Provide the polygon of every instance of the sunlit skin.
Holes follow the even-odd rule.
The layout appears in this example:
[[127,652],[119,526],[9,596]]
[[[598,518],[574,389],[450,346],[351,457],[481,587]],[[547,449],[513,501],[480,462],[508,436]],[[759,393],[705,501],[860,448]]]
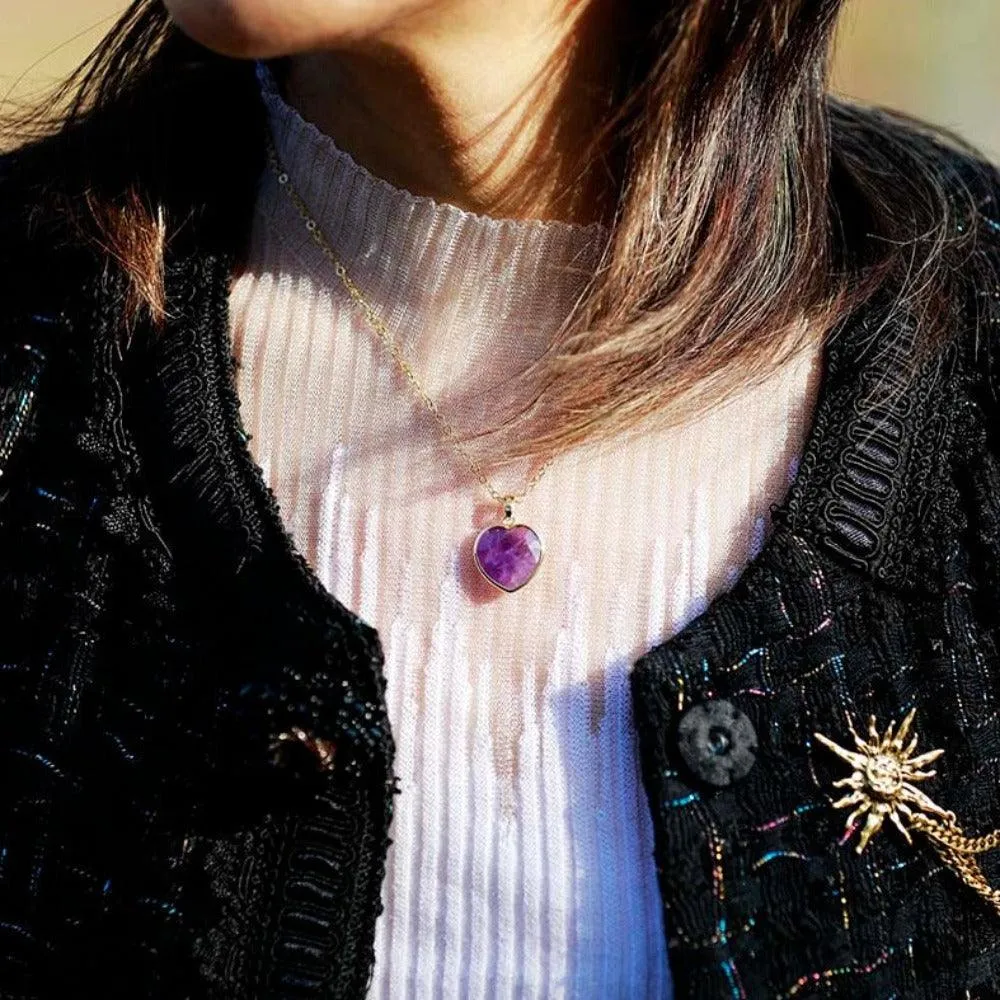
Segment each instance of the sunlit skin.
[[592,144],[614,77],[624,5],[620,0],[288,0],[165,0],[176,24],[198,41],[219,53],[244,58],[290,57],[285,95],[301,112],[372,172],[399,187],[486,214],[591,222],[605,217],[611,203],[613,183]]
[[[503,12],[525,6],[517,2],[493,4],[478,0],[289,0],[166,0],[166,6],[174,19],[186,32],[211,49],[230,55],[249,58],[267,58],[370,41],[423,33],[460,16],[464,18],[495,12],[502,18]],[[543,2],[526,5],[536,8],[549,6]]]

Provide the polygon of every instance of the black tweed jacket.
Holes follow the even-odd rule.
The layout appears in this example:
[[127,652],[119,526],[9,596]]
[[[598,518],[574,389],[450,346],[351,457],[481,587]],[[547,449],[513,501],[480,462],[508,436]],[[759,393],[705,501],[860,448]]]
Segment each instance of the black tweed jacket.
[[[79,252],[0,244],[0,962],[0,998],[361,998],[367,989],[392,808],[397,807],[378,635],[325,590],[290,542],[241,429],[226,313],[232,249],[194,233],[167,261],[168,328],[155,338],[123,322],[124,280]],[[941,177],[956,193],[953,227],[978,224],[977,260],[993,260],[995,280],[974,282],[946,345],[915,363],[913,326],[899,302],[875,301],[830,338],[817,412],[799,471],[765,546],[732,589],[680,632],[634,664],[634,700],[677,998],[934,1000],[991,996],[1000,989],[1000,915],[995,898],[976,892],[970,858],[936,842],[914,817],[947,810],[970,837],[1000,827],[1000,185],[989,167],[941,147]],[[866,742],[871,714],[879,731],[913,711],[918,750],[944,750],[919,788],[894,770],[910,746],[888,743],[878,766],[837,756],[815,733],[856,751],[851,724]],[[321,768],[307,741],[279,742],[294,730],[334,743],[333,767]],[[986,884],[1000,888],[1000,850],[976,855]],[[869,808],[845,829],[844,797]]]

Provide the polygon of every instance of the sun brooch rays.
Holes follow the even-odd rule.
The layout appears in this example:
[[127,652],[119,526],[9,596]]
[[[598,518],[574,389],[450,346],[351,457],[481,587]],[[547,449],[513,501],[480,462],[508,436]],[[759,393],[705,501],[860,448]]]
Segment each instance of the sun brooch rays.
[[852,767],[852,775],[833,782],[833,787],[850,789],[849,793],[832,804],[834,808],[854,807],[847,819],[845,840],[851,836],[863,817],[864,822],[856,849],[859,855],[889,818],[909,844],[913,843],[911,832],[915,830],[925,834],[945,865],[1000,913],[1000,890],[990,887],[974,856],[1000,847],[1000,829],[979,837],[968,837],[958,824],[955,814],[940,807],[915,785],[936,776],[936,771],[926,768],[945,753],[939,748],[914,756],[918,740],[916,735],[910,735],[915,713],[913,708],[896,729],[891,722],[883,735],[878,732],[875,716],[870,717],[867,740],[862,739],[848,716],[848,724],[856,749],[845,749],[821,733],[814,733],[817,740]]
[[857,853],[861,853],[873,835],[879,831],[887,818],[898,828],[908,843],[912,843],[912,837],[902,819],[912,819],[914,810],[954,821],[954,815],[942,809],[914,785],[937,775],[935,771],[923,770],[945,752],[939,749],[913,757],[919,738],[915,734],[905,746],[916,711],[912,708],[894,734],[894,723],[890,723],[884,735],[878,733],[874,715],[869,720],[869,741],[862,740],[849,718],[848,722],[857,750],[853,751],[843,748],[822,734],[814,734],[817,739],[854,769],[850,776],[833,782],[833,787],[851,789],[850,793],[832,804],[836,808],[856,806],[845,822],[849,832],[866,813],[867,817],[856,848]]

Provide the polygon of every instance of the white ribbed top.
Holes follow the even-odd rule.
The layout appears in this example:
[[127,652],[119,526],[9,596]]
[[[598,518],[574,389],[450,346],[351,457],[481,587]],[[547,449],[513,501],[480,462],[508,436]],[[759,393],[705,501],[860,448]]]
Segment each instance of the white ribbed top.
[[[785,495],[807,430],[820,370],[819,346],[762,387],[682,428],[577,450],[556,460],[516,513],[545,540],[545,556],[536,578],[514,594],[501,594],[478,577],[469,546],[479,528],[498,519],[496,506],[462,464],[357,311],[270,173],[261,184],[247,270],[235,282],[230,300],[243,413],[251,444],[296,543],[330,591],[378,630],[383,645],[400,786],[376,940],[375,998],[661,999],[671,994],[649,813],[638,769],[627,678],[635,658],[688,623],[757,553],[769,529],[768,506]],[[301,117],[265,82],[265,98],[280,157],[352,276],[383,316],[428,390],[459,429],[491,425],[525,389],[502,381],[539,353],[569,310],[605,233],[600,227],[482,217],[396,188],[373,176]],[[530,469],[521,462],[500,467],[493,481],[502,491],[519,492]]]

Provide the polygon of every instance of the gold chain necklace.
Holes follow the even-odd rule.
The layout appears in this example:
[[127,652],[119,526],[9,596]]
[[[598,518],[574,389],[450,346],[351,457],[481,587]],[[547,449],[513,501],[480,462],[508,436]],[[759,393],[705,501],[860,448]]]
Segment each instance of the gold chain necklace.
[[540,466],[519,494],[505,494],[497,490],[486,475],[481,464],[465,445],[456,431],[424,388],[375,308],[365,297],[330,244],[281,162],[271,135],[267,139],[269,161],[279,185],[287,194],[303,220],[311,238],[329,261],[352,301],[359,309],[366,323],[385,345],[407,381],[433,416],[445,437],[465,462],[478,481],[503,510],[502,521],[480,531],[472,543],[472,555],[478,571],[493,586],[505,592],[512,592],[521,588],[533,577],[541,561],[544,546],[539,535],[531,526],[514,521],[513,505],[525,498],[551,464],[551,457]]

